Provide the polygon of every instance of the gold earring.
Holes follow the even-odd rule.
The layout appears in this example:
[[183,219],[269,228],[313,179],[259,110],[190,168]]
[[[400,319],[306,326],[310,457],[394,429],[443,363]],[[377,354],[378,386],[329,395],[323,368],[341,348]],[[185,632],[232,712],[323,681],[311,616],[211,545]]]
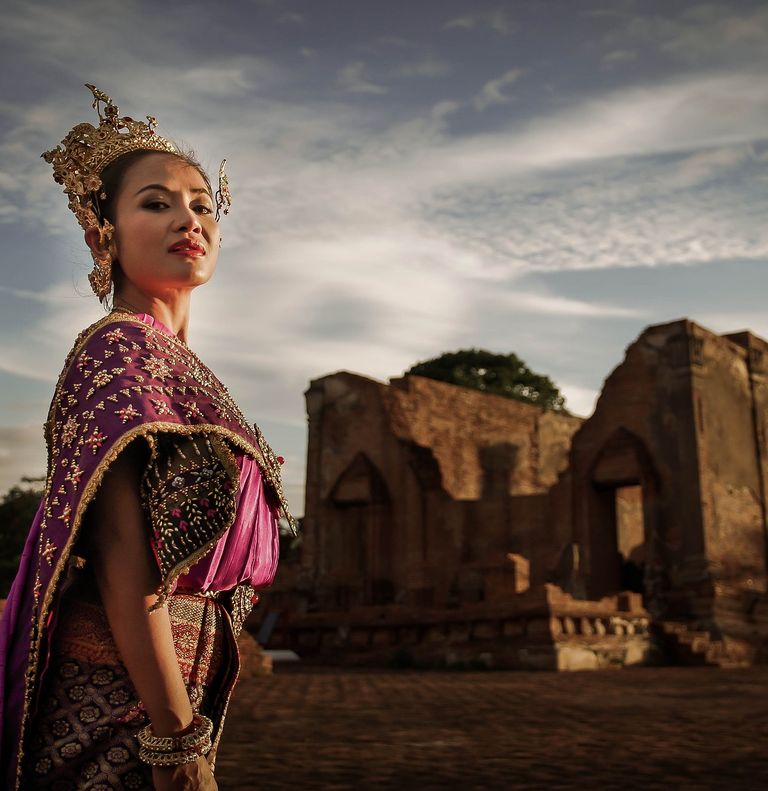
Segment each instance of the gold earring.
[[[94,293],[101,299],[105,298],[110,292],[112,285],[112,269],[113,257],[111,252],[107,249],[102,253],[91,252],[94,263],[94,267],[87,277]],[[112,224],[108,220],[104,220],[103,225],[99,226],[99,246],[103,249],[108,248],[115,230]]]
[[108,252],[105,256],[100,257],[93,253],[94,266],[88,276],[89,282],[94,293],[101,299],[107,296],[111,290],[112,282],[112,256]]

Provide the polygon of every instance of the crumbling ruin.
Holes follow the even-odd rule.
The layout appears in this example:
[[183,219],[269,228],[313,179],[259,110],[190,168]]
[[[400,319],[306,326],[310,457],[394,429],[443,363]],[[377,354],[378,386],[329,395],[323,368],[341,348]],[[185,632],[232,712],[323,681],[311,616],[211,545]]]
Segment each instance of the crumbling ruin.
[[274,591],[264,597],[265,606],[281,613],[270,645],[295,648],[301,655],[339,662],[481,663],[495,666],[569,669],[665,661],[739,665],[766,660],[768,644],[768,599],[766,595],[768,450],[766,446],[768,343],[748,332],[720,336],[686,319],[647,328],[627,350],[623,361],[606,380],[593,415],[586,420],[412,375],[385,384],[344,371],[314,380],[306,393],[309,428],[306,504],[301,551],[281,567]]

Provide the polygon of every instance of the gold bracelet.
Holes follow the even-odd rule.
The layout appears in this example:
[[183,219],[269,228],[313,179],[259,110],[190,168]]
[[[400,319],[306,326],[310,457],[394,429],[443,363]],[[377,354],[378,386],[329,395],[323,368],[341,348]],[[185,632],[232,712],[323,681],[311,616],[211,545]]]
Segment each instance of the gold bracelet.
[[195,726],[191,732],[180,735],[161,737],[155,734],[150,724],[141,729],[137,735],[140,746],[149,751],[170,753],[191,750],[197,750],[203,744],[210,741],[213,730],[213,724],[211,719],[201,714],[195,713],[191,725]]
[[137,736],[140,746],[150,751],[163,752],[175,752],[189,750],[197,750],[200,746],[211,741],[212,729],[207,727],[182,737],[160,737],[154,736],[150,730],[142,729]]
[[146,749],[142,747],[139,748],[139,757],[142,762],[152,766],[175,766],[194,762],[200,757],[210,750],[211,745],[209,741],[205,751],[199,753],[194,751],[178,751],[169,753],[152,751]]

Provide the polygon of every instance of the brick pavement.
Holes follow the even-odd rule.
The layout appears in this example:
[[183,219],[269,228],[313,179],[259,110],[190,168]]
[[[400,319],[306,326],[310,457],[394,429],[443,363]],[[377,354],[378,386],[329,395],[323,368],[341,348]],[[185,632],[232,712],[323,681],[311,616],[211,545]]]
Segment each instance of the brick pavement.
[[748,791],[768,788],[768,720],[766,714],[767,667],[741,670],[666,668],[564,674],[509,672],[375,672],[279,670],[273,676],[248,679],[236,690],[220,752],[217,774],[221,791],[304,789],[420,789],[639,789]]

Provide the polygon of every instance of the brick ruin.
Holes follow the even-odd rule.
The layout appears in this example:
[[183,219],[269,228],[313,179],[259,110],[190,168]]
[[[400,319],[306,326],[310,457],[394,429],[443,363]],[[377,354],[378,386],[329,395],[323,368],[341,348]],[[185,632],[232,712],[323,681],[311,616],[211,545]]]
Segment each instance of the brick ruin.
[[306,395],[309,426],[306,502],[301,545],[283,560],[274,588],[264,596],[260,614],[280,613],[269,644],[320,660],[355,663],[480,664],[507,667],[578,669],[662,661],[730,665],[748,664],[768,658],[767,523],[768,450],[766,440],[768,343],[748,332],[719,336],[687,319],[647,328],[626,350],[624,361],[607,377],[592,417],[585,419],[411,375],[385,383],[343,371],[312,381]]

